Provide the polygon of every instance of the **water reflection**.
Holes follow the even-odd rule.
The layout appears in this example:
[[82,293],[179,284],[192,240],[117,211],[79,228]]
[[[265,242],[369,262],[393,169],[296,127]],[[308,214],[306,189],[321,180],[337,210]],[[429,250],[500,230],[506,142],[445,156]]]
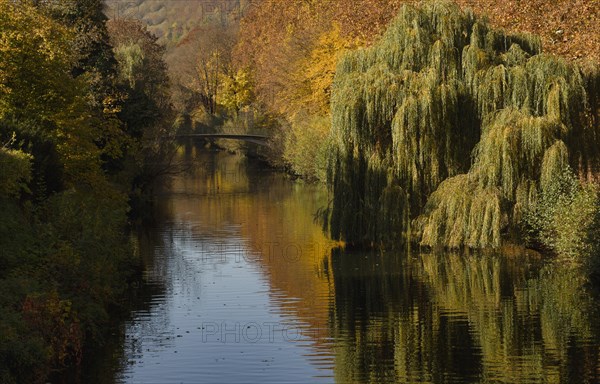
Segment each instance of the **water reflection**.
[[332,323],[334,337],[342,342],[336,352],[336,379],[340,382],[401,382],[462,383],[466,382],[557,383],[599,382],[599,334],[597,303],[586,291],[584,280],[578,272],[558,265],[543,265],[536,256],[526,254],[474,256],[447,253],[423,254],[416,257],[365,255],[348,255],[338,251],[331,258],[336,300]]
[[312,218],[318,207],[328,201],[324,190],[294,182],[241,157],[192,149],[184,155],[194,164],[189,173],[175,179],[158,201],[156,225],[147,227],[139,246],[147,264],[146,282],[155,290],[133,307],[132,318],[123,325],[123,335],[118,342],[118,348],[89,368],[86,382],[152,383],[241,382],[378,382],[441,383],[489,382],[540,383],[600,382],[600,339],[598,301],[588,291],[583,278],[568,268],[545,263],[536,255],[515,251],[483,256],[446,253],[346,253],[324,235]]

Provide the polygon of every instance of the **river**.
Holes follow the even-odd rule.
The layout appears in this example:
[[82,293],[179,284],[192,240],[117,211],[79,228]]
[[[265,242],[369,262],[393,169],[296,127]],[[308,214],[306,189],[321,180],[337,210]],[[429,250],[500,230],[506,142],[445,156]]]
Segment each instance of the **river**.
[[490,255],[406,252],[402,253],[345,252],[325,236],[314,218],[316,210],[327,203],[327,194],[319,187],[294,181],[245,157],[195,148],[185,156],[192,165],[190,171],[175,178],[169,189],[159,195],[154,214],[155,220],[140,233],[139,251],[147,266],[141,292],[133,302],[131,315],[121,326],[113,340],[83,366],[79,381],[87,383],[352,383],[356,382],[459,383],[475,382],[532,383],[569,383],[600,382],[600,301],[589,292],[584,280],[574,270],[545,261],[534,253],[512,248]]

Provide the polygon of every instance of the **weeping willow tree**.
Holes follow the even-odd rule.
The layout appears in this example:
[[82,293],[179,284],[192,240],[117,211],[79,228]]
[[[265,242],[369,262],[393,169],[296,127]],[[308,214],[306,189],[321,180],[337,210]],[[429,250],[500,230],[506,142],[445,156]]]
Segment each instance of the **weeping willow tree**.
[[541,54],[540,38],[529,35],[510,35],[491,29],[485,21],[451,3],[433,2],[418,9],[405,5],[377,45],[347,53],[338,64],[332,92],[332,151],[330,155],[328,179],[334,198],[325,220],[333,237],[357,245],[396,244],[399,239],[413,238],[425,245],[485,247],[498,246],[504,233],[515,228],[523,214],[534,206],[538,196],[558,172],[569,166],[580,172],[590,170],[597,158],[599,140],[586,87],[597,86],[597,72],[586,75],[575,65],[558,58]]

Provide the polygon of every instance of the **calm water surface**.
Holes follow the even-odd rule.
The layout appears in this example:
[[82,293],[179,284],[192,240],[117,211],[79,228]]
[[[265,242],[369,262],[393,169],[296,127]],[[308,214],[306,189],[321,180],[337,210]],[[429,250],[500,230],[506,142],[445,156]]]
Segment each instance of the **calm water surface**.
[[156,222],[140,234],[140,252],[147,264],[146,283],[131,316],[115,339],[81,374],[85,383],[352,383],[356,382],[459,383],[567,383],[600,382],[600,321],[598,303],[575,272],[543,262],[536,256],[516,251],[486,256],[457,254],[345,253],[337,249],[338,244],[326,239],[313,217],[317,209],[327,203],[327,196],[320,188],[297,183],[240,156],[196,150],[187,156],[194,165],[192,171],[175,179],[169,191],[162,194],[156,208]]

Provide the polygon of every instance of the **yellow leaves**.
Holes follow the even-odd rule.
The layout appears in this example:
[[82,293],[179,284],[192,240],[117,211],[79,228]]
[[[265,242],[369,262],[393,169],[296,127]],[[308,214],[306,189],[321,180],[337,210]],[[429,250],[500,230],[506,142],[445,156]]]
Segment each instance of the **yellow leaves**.
[[0,14],[7,16],[0,18],[0,51],[7,52],[9,51],[16,52],[26,49],[32,49],[38,55],[42,56],[48,61],[59,60],[64,61],[68,59],[71,49],[70,44],[70,40],[74,35],[74,33],[41,13],[34,7],[25,3],[2,0],[0,3]]
[[118,113],[122,111],[122,105],[123,101],[127,99],[128,95],[123,92],[118,92],[120,93],[115,93],[107,95],[102,102],[103,106],[103,113],[108,116],[114,116]]
[[280,96],[286,101],[281,104],[282,112],[288,116],[292,116],[301,108],[316,114],[324,115],[329,113],[329,102],[333,80],[338,59],[345,50],[355,48],[358,44],[357,40],[350,40],[341,36],[340,29],[338,23],[332,23],[330,28],[321,33],[314,41],[308,43],[307,54],[299,58],[296,62],[290,63],[293,69],[289,74],[289,79],[285,84]]
[[220,87],[220,91],[218,95],[218,103],[231,111],[235,112],[239,111],[250,104],[254,99],[254,86],[251,74],[248,69],[238,69],[238,71],[232,74],[221,74]]
[[72,32],[26,3],[2,0],[0,4],[0,50],[0,91],[2,96],[0,116],[10,113],[21,113],[26,115],[45,114],[56,109],[56,103],[61,103],[63,95],[69,94],[70,77],[68,72],[73,59]]
[[[96,144],[102,136],[102,129],[109,128],[113,137],[118,129],[105,122],[93,117],[95,113],[90,108],[86,98],[88,85],[84,76],[74,79],[70,73],[76,50],[72,40],[74,33],[41,12],[35,7],[25,2],[0,1],[0,49],[3,53],[0,57],[0,118],[8,115],[18,121],[27,119],[28,123],[18,127],[20,133],[36,136],[56,144],[65,175],[65,183],[70,186],[80,182],[92,184],[102,173],[100,166],[100,151]],[[118,104],[116,97],[106,101],[105,108],[110,112],[114,110]],[[110,146],[108,152],[116,156],[120,141],[116,140],[117,144]],[[27,173],[22,166],[24,179],[27,179]]]
[[338,59],[345,50],[356,48],[357,41],[351,41],[342,37],[340,33],[340,27],[338,23],[333,23],[331,29],[321,34],[309,55],[301,64],[301,73],[305,81],[308,85],[308,97],[306,101],[310,102],[318,112],[323,113],[329,112],[329,101],[331,94],[331,87],[335,73],[335,70]]
[[[348,33],[348,26],[353,23],[362,23],[365,17],[370,16],[355,9],[378,8],[375,4],[365,5],[366,1],[305,1],[284,0],[276,2],[264,2],[251,8],[241,22],[240,39],[236,50],[243,64],[252,66],[256,82],[257,98],[273,111],[281,113],[288,119],[301,107],[319,114],[327,113],[329,109],[328,102],[337,57],[342,50],[358,46],[357,33]],[[385,7],[385,2],[376,5]]]

